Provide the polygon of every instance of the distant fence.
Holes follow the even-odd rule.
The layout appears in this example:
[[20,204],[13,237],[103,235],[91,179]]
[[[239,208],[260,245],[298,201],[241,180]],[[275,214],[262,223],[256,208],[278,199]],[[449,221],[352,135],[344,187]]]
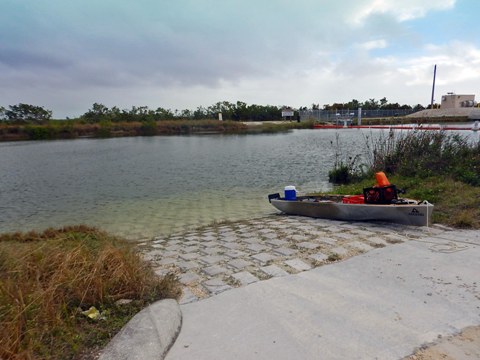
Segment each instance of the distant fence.
[[[338,119],[343,119],[348,118],[353,119],[357,119],[359,110],[358,109],[354,110],[305,110],[299,111],[301,121],[311,120],[320,121],[325,121],[334,122]],[[393,109],[387,110],[383,109],[373,110],[367,110],[361,109],[361,118],[381,118],[394,117],[405,116],[414,112],[414,110],[406,109]]]

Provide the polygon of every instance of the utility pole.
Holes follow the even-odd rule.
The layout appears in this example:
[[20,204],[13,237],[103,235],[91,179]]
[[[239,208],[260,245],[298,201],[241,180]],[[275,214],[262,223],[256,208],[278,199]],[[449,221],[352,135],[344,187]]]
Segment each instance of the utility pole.
[[436,63],[434,66],[433,86],[432,87],[431,104],[431,109],[433,109],[434,97],[435,86],[436,72]]

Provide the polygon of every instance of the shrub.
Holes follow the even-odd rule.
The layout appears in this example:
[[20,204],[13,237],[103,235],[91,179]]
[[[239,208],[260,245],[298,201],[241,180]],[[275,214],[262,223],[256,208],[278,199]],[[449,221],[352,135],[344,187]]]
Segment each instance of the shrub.
[[99,124],[100,126],[96,134],[97,137],[103,138],[107,138],[112,136],[112,123],[109,121],[101,121]]
[[152,120],[142,123],[142,124],[140,128],[140,134],[143,136],[153,136],[157,134],[157,125],[156,121]]
[[48,126],[34,125],[29,125],[25,127],[25,130],[31,140],[46,140],[54,138],[54,129]]

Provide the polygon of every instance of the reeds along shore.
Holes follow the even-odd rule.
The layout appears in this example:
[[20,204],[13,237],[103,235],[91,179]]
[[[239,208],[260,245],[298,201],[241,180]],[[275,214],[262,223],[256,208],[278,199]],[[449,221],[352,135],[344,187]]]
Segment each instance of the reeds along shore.
[[372,186],[373,174],[378,171],[387,172],[390,182],[407,191],[407,197],[423,200],[427,200],[435,205],[435,210],[433,214],[433,221],[456,227],[473,228],[480,228],[480,142],[455,133],[439,131],[429,131],[419,130],[405,133],[388,132],[378,137],[369,134],[365,139],[367,151],[365,155],[340,154],[337,150],[335,165],[329,174],[331,182],[350,184],[335,190],[345,194],[362,193],[362,188]]

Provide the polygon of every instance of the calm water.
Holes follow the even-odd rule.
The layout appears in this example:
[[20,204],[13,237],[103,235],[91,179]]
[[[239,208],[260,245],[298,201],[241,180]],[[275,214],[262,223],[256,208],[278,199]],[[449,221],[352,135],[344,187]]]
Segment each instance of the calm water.
[[284,186],[292,184],[301,192],[330,189],[327,172],[332,168],[335,157],[336,134],[340,135],[340,143],[344,153],[356,154],[361,152],[365,143],[363,131],[353,130],[299,130],[283,134],[265,135],[214,135],[155,137],[140,137],[97,140],[93,139],[58,141],[0,143],[0,232],[36,229],[82,223],[97,226],[111,232],[135,239],[170,233],[223,220],[235,220],[261,216],[275,212],[266,199],[268,193],[282,191]]

